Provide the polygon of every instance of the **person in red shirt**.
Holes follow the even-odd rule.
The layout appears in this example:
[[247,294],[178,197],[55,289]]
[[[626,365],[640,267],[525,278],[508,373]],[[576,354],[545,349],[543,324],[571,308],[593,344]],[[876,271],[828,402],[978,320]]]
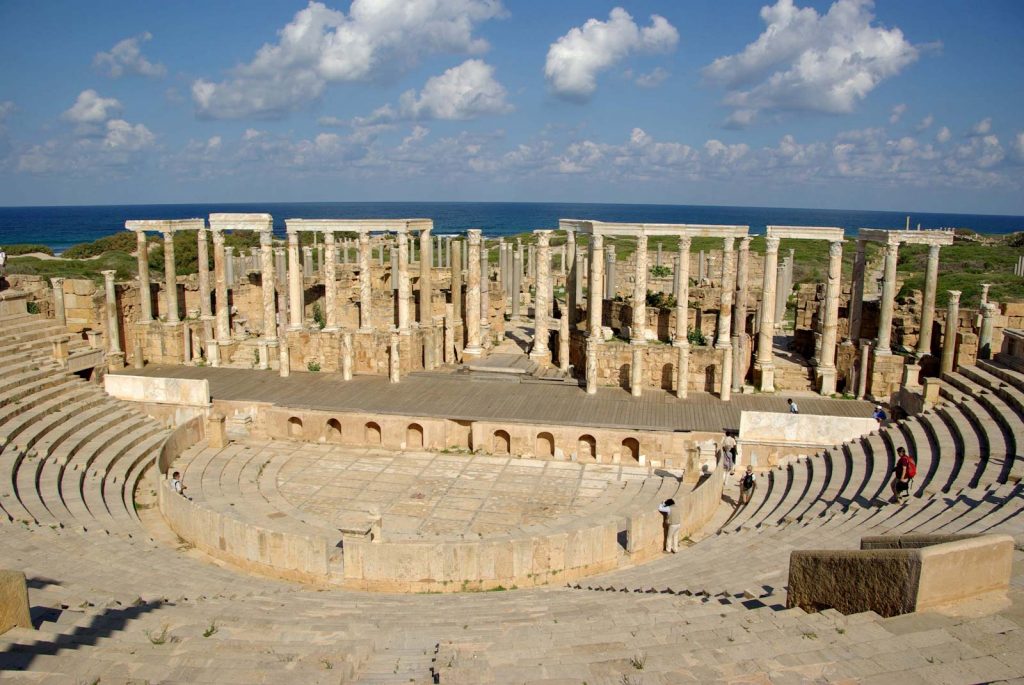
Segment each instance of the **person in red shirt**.
[[901,446],[897,448],[898,459],[896,465],[893,479],[890,484],[892,495],[890,502],[895,503],[899,501],[900,496],[904,494],[909,495],[910,482],[916,474],[916,464],[914,460],[906,451],[904,447]]

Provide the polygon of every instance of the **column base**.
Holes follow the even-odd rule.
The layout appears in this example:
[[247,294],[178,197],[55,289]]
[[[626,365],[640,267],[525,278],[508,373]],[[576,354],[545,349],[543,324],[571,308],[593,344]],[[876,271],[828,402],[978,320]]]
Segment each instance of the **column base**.
[[481,356],[483,352],[483,348],[480,346],[467,346],[463,348],[463,356],[471,356],[476,357]]
[[342,329],[338,326],[327,326],[320,330],[323,333],[336,333]]
[[836,387],[837,371],[835,367],[817,367],[816,372],[820,395],[827,397],[833,395],[836,391]]
[[774,364],[770,363],[759,364],[755,363],[755,375],[760,392],[767,393],[775,393],[774,378]]

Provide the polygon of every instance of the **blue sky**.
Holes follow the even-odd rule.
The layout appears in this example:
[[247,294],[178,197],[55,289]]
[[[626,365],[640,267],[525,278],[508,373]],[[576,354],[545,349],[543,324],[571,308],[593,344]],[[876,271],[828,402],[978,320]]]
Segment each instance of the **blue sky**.
[[353,2],[5,2],[0,3],[0,205],[250,201],[475,200],[639,202],[817,207],[1024,214],[1024,4],[1017,0],[973,2],[903,1],[647,2],[448,0],[357,0]]

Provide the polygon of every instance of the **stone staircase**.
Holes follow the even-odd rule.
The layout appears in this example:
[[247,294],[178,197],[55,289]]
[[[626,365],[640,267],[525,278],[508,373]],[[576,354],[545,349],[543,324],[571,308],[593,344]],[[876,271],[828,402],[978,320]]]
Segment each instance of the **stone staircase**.
[[[62,333],[45,320],[20,318],[15,329],[0,317],[0,558],[4,567],[26,572],[36,630],[14,629],[0,636],[0,680],[23,683],[341,683],[555,683],[804,682],[810,681],[967,683],[1020,679],[1024,673],[1023,554],[1017,552],[1010,604],[973,617],[924,613],[886,619],[870,613],[847,616],[784,609],[789,549],[853,546],[861,535],[892,531],[999,531],[1023,539],[1017,443],[1024,375],[994,362],[962,369],[947,381],[942,407],[764,475],[751,503],[737,511],[724,503],[714,523],[683,552],[595,578],[573,587],[443,595],[401,595],[327,591],[244,575],[202,556],[170,532],[153,506],[150,467],[166,433],[163,427],[52,362],[48,338]],[[920,468],[911,499],[899,505],[884,504],[895,448],[904,444],[918,457]],[[237,489],[230,496],[259,501],[245,482],[260,464],[242,456],[222,466],[214,482]]]

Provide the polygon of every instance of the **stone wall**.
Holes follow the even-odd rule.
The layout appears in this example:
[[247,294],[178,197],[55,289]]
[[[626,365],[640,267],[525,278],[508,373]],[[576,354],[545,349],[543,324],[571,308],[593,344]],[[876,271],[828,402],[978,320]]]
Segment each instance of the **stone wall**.
[[738,443],[739,454],[744,463],[755,463],[760,466],[775,466],[792,457],[808,455],[870,433],[878,428],[877,420],[869,417],[864,418],[764,412],[742,411]]
[[[597,352],[598,384],[604,386],[616,386],[629,389],[632,360],[632,349],[629,343],[615,338],[599,344]],[[721,388],[721,368],[723,351],[708,345],[704,346],[691,346],[689,357],[688,389],[693,391],[718,393]],[[658,342],[650,342],[643,346],[644,370],[644,387],[668,390],[674,390],[675,369],[678,362],[678,347]],[[570,360],[580,377],[586,365],[586,337],[581,333],[577,333],[570,340]]]

